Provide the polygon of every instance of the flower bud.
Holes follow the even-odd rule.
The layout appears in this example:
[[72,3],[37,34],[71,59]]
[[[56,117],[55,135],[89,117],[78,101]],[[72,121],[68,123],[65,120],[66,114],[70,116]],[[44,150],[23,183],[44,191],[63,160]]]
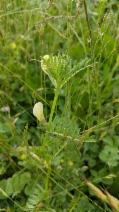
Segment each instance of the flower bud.
[[44,61],[47,61],[49,59],[49,55],[46,55],[42,58],[45,60],[41,60],[41,67],[44,72],[47,70],[47,66]]
[[43,56],[44,60],[48,60],[49,59],[49,55],[45,55]]
[[46,122],[44,117],[43,110],[43,104],[40,102],[39,102],[35,104],[33,110],[33,114],[37,119],[43,123],[45,123]]

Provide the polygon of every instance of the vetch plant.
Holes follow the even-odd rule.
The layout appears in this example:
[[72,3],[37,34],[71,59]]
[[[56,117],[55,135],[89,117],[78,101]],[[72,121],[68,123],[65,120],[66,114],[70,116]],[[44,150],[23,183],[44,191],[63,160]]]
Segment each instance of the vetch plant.
[[54,56],[50,55],[44,55],[41,61],[41,67],[42,69],[49,77],[56,90],[55,91],[55,95],[51,111],[49,122],[53,121],[52,120],[55,108],[58,98],[59,93],[61,89],[68,81],[70,79],[76,74],[81,71],[81,70],[86,68],[89,62],[89,60],[88,58],[84,58],[86,59],[79,61],[81,62],[74,61],[73,65],[72,62],[71,58],[67,55],[63,54],[63,55]]
[[[55,88],[55,95],[51,110],[50,116],[49,119],[49,125],[51,125],[54,113],[58,98],[60,90],[68,81],[70,79],[76,74],[81,71],[81,70],[86,68],[89,62],[89,59],[87,58],[84,59],[79,62],[76,61],[72,62],[71,58],[67,55],[66,56],[65,54],[56,56],[50,55],[46,55],[42,57],[41,63],[41,67],[43,71],[47,74]],[[45,158],[44,158],[46,161],[48,165],[46,182],[45,185],[46,195],[49,200],[48,190],[48,186],[51,173],[51,165],[53,157],[50,154],[49,156],[45,154],[44,153]],[[38,119],[40,121],[44,120],[43,109],[43,108],[41,105],[41,103],[37,103],[35,107],[34,108],[34,114]],[[48,133],[46,132],[43,143],[43,149],[42,147],[43,152],[45,152],[45,147],[48,140]],[[73,162],[71,162],[67,165],[72,166],[73,164]],[[40,111],[39,109],[39,105],[41,109]]]
[[[45,185],[45,189],[46,193],[45,193],[47,201],[47,205],[49,205],[50,201],[49,190],[49,182],[51,178],[52,167],[53,163],[55,166],[56,162],[55,159],[59,157],[59,164],[60,162],[60,158],[64,155],[59,155],[59,154],[62,150],[67,145],[69,140],[74,140],[79,143],[79,130],[77,126],[73,123],[73,125],[70,124],[69,123],[67,127],[67,120],[62,120],[61,117],[57,118],[55,117],[53,121],[53,117],[55,109],[58,99],[59,93],[61,89],[68,81],[70,79],[76,74],[87,67],[91,66],[87,64],[89,63],[89,61],[86,57],[85,59],[78,62],[76,61],[72,62],[71,58],[67,55],[63,54],[63,55],[54,56],[50,55],[46,55],[42,57],[41,63],[41,67],[43,71],[47,74],[55,88],[55,95],[50,114],[49,121],[45,126],[45,130],[46,130],[42,144],[42,146],[40,146],[40,154],[41,154],[44,161],[47,165],[45,168],[47,169],[46,174]],[[33,112],[34,116],[42,123],[44,124],[46,121],[43,112],[43,105],[40,101],[34,105]],[[52,140],[54,139],[50,134],[49,132],[54,132],[55,130],[56,136],[61,136],[66,135],[67,138],[65,138],[65,143],[61,148],[60,146],[61,144],[60,139]],[[74,160],[68,160],[67,166],[70,167],[75,167],[75,157]]]

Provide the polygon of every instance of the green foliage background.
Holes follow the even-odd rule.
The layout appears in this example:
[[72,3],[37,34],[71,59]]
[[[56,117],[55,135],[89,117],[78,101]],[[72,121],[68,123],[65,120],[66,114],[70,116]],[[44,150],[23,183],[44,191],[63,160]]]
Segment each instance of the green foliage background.
[[[87,179],[100,189],[105,190],[119,200],[119,129],[118,125],[119,121],[119,30],[118,22],[119,18],[119,0],[106,0],[94,1],[58,0],[51,1],[45,0],[31,0],[27,1],[23,0],[16,1],[5,0],[0,2],[0,88],[0,185],[0,211],[20,212],[25,211],[72,212],[117,211],[108,204],[98,199],[91,189],[89,189],[84,180]],[[55,90],[49,78],[41,69],[41,58],[45,55],[57,55],[67,54],[71,59],[72,67],[75,60],[79,63],[87,57],[90,61],[89,66],[86,67],[70,79],[60,90],[56,107],[52,122],[45,125],[40,124],[33,115],[33,107],[35,103],[41,101],[44,106],[44,112],[47,123],[49,119],[54,98]],[[45,146],[43,143],[45,137]]]

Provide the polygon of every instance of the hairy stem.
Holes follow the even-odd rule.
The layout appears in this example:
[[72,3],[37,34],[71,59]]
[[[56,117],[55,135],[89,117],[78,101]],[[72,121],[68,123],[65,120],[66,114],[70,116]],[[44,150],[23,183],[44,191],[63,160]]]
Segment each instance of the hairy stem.
[[[50,124],[52,122],[53,116],[57,102],[59,94],[60,88],[60,86],[57,86],[57,88],[55,92],[55,95],[53,103],[51,110],[49,121]],[[45,189],[47,194],[47,198],[48,202],[47,202],[49,205],[49,193],[48,195],[49,191],[48,193],[49,181],[51,173],[51,166],[50,161],[47,161],[48,165],[47,176],[45,184]],[[44,143],[43,145],[44,147],[44,151],[45,149],[45,144],[48,138],[48,134],[46,132],[46,135],[44,139]]]
[[59,94],[60,88],[60,86],[57,86],[57,88],[55,92],[55,95],[53,103],[51,110],[49,121],[49,123],[53,121],[52,120],[55,109],[57,102]]

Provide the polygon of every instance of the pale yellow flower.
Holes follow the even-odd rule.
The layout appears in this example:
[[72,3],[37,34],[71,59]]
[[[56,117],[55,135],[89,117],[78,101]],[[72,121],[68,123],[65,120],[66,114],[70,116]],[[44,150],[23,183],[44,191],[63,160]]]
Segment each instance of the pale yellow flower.
[[73,162],[71,161],[69,161],[68,166],[73,166]]
[[21,156],[20,154],[20,159],[23,160],[27,158],[27,154],[22,154]]
[[13,43],[12,42],[11,47],[13,50],[16,49],[16,45],[17,44]]
[[33,114],[39,121],[44,122],[45,122],[45,120],[43,112],[43,104],[40,102],[39,102],[35,104],[33,110]]
[[62,159],[61,158],[60,163],[64,163],[64,160]]

